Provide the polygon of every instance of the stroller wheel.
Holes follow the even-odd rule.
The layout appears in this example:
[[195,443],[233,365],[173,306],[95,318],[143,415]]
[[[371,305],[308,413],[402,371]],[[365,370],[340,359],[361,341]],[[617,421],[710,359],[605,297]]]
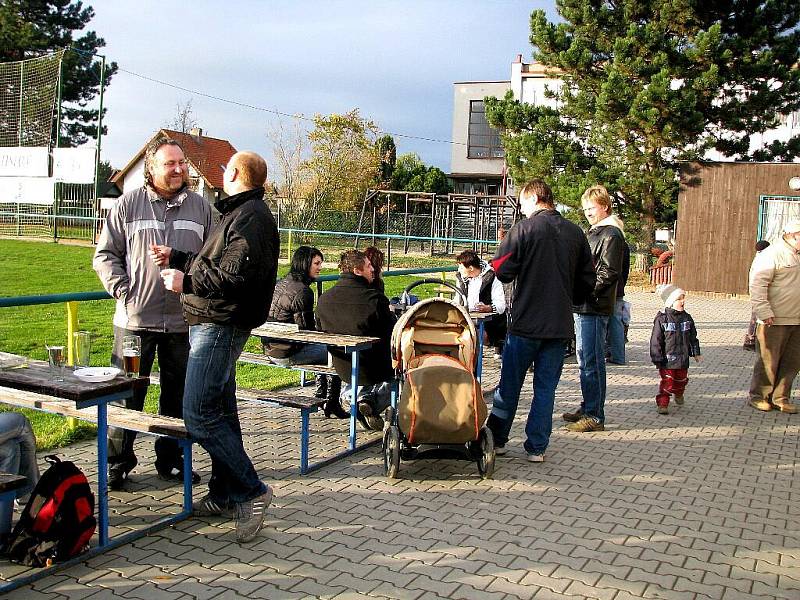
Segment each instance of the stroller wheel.
[[490,479],[493,475],[495,464],[495,453],[493,436],[491,431],[487,427],[483,427],[480,431],[478,440],[474,443],[476,446],[475,450],[477,455],[476,460],[479,472],[483,479]]
[[395,426],[389,426],[384,433],[383,447],[384,459],[384,465],[385,475],[391,479],[395,479],[399,470],[400,460],[400,434],[399,429]]

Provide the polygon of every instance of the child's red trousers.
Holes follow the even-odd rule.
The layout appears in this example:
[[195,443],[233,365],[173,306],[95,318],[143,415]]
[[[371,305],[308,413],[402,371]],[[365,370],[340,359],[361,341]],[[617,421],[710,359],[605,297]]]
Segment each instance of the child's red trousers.
[[659,368],[660,379],[659,392],[656,397],[657,406],[662,407],[668,406],[670,398],[670,394],[678,396],[682,396],[688,381],[688,369],[669,369]]

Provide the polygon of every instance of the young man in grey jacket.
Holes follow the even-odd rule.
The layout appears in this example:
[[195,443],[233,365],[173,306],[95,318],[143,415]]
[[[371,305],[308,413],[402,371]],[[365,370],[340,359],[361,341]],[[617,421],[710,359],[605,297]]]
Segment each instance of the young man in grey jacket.
[[[147,255],[153,245],[167,245],[188,252],[198,252],[210,232],[212,218],[210,205],[199,195],[187,189],[188,165],[182,148],[175,140],[159,137],[145,151],[145,185],[121,196],[106,219],[94,257],[93,266],[107,292],[116,299],[112,361],[122,368],[122,338],[132,333],[141,337],[140,376],[149,376],[157,352],[159,358],[160,378],[159,414],[182,418],[182,402],[189,349],[188,330],[178,296],[164,289],[158,268]],[[121,490],[130,472],[138,462],[134,450],[135,432],[110,427],[109,434],[109,488]],[[155,443],[156,469],[161,479],[182,481],[182,453],[176,441],[160,436]],[[128,408],[142,411],[147,389],[139,389],[124,404]],[[199,483],[199,476],[193,473],[193,480]]]

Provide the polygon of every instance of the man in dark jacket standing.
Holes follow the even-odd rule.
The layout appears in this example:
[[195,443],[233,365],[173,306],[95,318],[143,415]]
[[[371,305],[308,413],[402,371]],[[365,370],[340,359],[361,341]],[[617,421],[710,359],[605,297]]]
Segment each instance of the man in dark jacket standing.
[[184,418],[188,432],[208,453],[213,461],[208,494],[193,505],[194,513],[200,516],[236,515],[236,539],[242,543],[254,539],[261,527],[273,494],[272,488],[260,480],[244,448],[236,401],[235,366],[252,329],[266,320],[276,281],[279,238],[275,221],[263,199],[267,171],[266,162],[253,152],[238,152],[230,159],[224,174],[224,190],[230,196],[215,203],[222,219],[196,256],[157,246],[151,255],[157,265],[169,261],[170,268],[161,272],[166,289],[182,293],[184,315],[190,327],[190,350],[184,398]]
[[[382,430],[384,420],[379,416],[390,404],[390,386],[394,376],[391,364],[390,347],[392,332],[396,319],[389,307],[389,302],[386,296],[371,286],[374,278],[374,269],[366,254],[357,250],[351,250],[342,254],[339,265],[340,277],[335,285],[320,296],[317,305],[317,316],[323,331],[349,335],[379,337],[380,341],[359,355],[359,370],[358,417],[361,425],[370,430]],[[354,383],[351,379],[351,354],[331,348],[333,365],[341,379],[348,384],[342,393],[346,395]]]
[[594,290],[585,303],[575,303],[574,312],[577,357],[580,373],[582,404],[576,412],[563,414],[563,419],[569,422],[567,429],[578,432],[604,431],[604,407],[606,396],[606,378],[605,343],[609,318],[614,311],[619,279],[622,273],[625,244],[622,221],[612,214],[611,199],[605,187],[598,185],[586,189],[581,200],[584,214],[591,226],[587,235],[595,270]]
[[555,209],[551,190],[543,180],[533,180],[522,188],[519,196],[522,212],[528,217],[514,225],[501,244],[492,263],[498,279],[503,283],[516,282],[505,349],[502,356],[501,374],[488,423],[494,437],[496,453],[505,455],[510,430],[517,408],[521,389],[530,365],[534,365],[533,396],[527,421],[524,447],[531,462],[542,462],[552,429],[552,415],[556,388],[560,379],[567,342],[572,336],[572,304],[584,301],[594,286],[594,277],[589,246],[581,229],[561,216]]

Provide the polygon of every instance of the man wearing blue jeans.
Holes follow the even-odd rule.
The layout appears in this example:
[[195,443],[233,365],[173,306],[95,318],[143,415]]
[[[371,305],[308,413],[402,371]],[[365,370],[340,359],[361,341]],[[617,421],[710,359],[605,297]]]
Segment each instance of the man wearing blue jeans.
[[625,302],[624,298],[626,285],[630,269],[630,248],[626,242],[623,248],[623,259],[622,270],[618,279],[616,300],[613,312],[609,319],[606,346],[606,359],[610,365],[626,365],[626,354],[625,347],[627,334],[626,330],[629,319],[629,312],[626,318]]
[[188,323],[190,348],[183,405],[184,418],[188,432],[208,453],[213,463],[208,494],[192,506],[197,516],[236,516],[236,537],[241,543],[253,540],[261,528],[273,494],[272,488],[260,480],[244,448],[236,401],[235,366],[252,329],[266,321],[276,282],[279,239],[276,224],[263,198],[267,171],[266,162],[253,152],[238,152],[230,159],[224,174],[224,190],[229,196],[214,203],[222,218],[196,256],[156,246],[150,256],[158,265],[169,264],[161,273],[166,288],[183,294],[183,313]]
[[605,187],[598,185],[587,188],[582,197],[582,205],[584,214],[591,226],[587,235],[595,271],[594,290],[584,303],[576,302],[574,309],[577,360],[579,365],[582,402],[578,411],[563,414],[562,418],[569,423],[566,429],[577,432],[604,431],[604,407],[606,396],[606,372],[605,351],[608,323],[615,306],[618,282],[622,272],[625,243],[622,221],[611,213],[611,199]]
[[504,283],[516,281],[509,326],[502,358],[501,375],[487,424],[494,436],[496,454],[505,455],[511,427],[517,410],[521,389],[530,366],[534,368],[532,401],[526,424],[524,448],[530,462],[543,462],[552,429],[552,415],[556,388],[560,379],[567,342],[572,336],[572,304],[584,301],[594,284],[594,275],[588,243],[580,228],[562,217],[555,209],[551,189],[542,180],[533,180],[522,188],[519,198],[522,212],[528,217],[514,225],[501,244],[492,265],[499,280]]

